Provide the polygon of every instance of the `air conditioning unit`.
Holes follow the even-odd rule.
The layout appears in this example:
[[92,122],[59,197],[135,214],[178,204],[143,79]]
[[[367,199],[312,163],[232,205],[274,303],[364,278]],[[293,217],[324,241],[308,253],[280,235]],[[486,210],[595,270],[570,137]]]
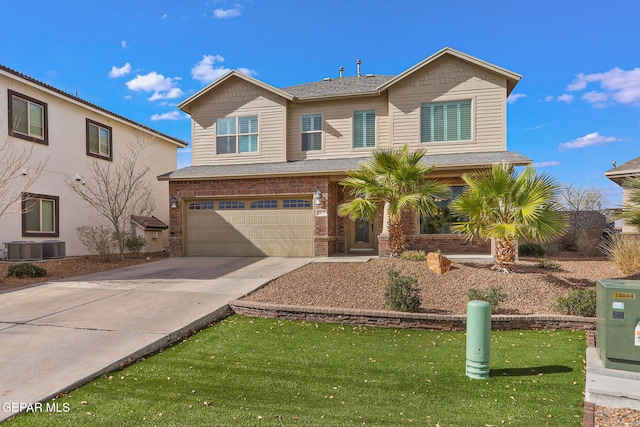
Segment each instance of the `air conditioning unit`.
[[7,260],[12,261],[25,261],[42,260],[42,242],[26,241],[14,241],[5,244],[7,248]]
[[66,255],[66,245],[64,241],[54,240],[48,240],[42,242],[42,259],[53,259],[64,258]]

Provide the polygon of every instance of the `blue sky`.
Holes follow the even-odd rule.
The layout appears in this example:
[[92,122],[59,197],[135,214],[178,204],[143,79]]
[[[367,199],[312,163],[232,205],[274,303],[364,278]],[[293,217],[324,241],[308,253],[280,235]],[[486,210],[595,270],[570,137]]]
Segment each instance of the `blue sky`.
[[[637,29],[640,16],[640,2],[630,0],[480,1],[460,0],[456,2],[361,0],[320,1],[294,0],[249,0],[227,1],[184,0],[111,0],[98,3],[75,0],[35,0],[28,2],[3,2],[0,30],[0,63],[44,82],[175,137],[190,141],[189,120],[175,105],[229,70],[238,69],[278,88],[338,75],[338,67],[345,66],[345,75],[355,75],[357,58],[362,60],[362,73],[398,74],[442,48],[448,46],[523,75],[510,98],[508,108],[508,149],[532,158],[535,165],[564,183],[603,190],[611,207],[621,204],[621,189],[603,176],[615,160],[618,165],[640,155],[640,33]],[[179,152],[179,167],[190,165],[190,150]]]

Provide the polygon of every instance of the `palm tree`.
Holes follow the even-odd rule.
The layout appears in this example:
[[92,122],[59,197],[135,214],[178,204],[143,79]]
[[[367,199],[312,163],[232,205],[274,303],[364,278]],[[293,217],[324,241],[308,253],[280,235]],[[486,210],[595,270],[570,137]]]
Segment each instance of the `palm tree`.
[[[339,183],[344,187],[350,189],[354,199],[339,206],[338,213],[342,216],[347,216],[353,219],[373,219],[380,208],[384,208],[385,224],[388,220],[389,250],[391,256],[398,256],[405,248],[405,239],[401,221],[403,211],[414,210],[425,216],[437,210],[434,198],[448,198],[449,188],[426,177],[435,168],[424,165],[421,161],[425,153],[424,149],[410,152],[408,144],[396,150],[374,150],[371,157],[365,162],[361,163],[361,169],[351,172]],[[383,232],[387,231],[385,226]]]
[[452,228],[455,232],[465,235],[468,239],[478,238],[482,240],[495,239],[495,268],[505,271],[511,271],[516,260],[517,242],[521,240],[532,240],[545,241],[561,235],[567,229],[567,219],[559,202],[559,186],[553,178],[546,174],[538,175],[534,167],[528,166],[519,176],[511,164],[494,165],[491,169],[461,176],[467,185],[464,192],[453,200],[450,205],[453,211],[468,220],[455,223]]
[[618,216],[625,221],[629,224],[634,226],[640,232],[640,177],[632,177],[625,180],[624,186],[627,191],[627,202],[623,205],[621,214]]

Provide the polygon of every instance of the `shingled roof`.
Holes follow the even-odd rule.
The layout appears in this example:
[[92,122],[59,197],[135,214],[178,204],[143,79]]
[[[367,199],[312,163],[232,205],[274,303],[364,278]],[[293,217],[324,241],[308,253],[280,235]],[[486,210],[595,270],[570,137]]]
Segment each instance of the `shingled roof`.
[[633,159],[605,172],[605,176],[618,184],[622,184],[625,178],[628,178],[634,176],[640,176],[640,156]]
[[355,76],[341,77],[303,84],[282,88],[283,91],[288,93],[301,100],[339,96],[370,95],[378,95],[377,88],[394,77],[391,75],[366,75],[359,77]]
[[[190,166],[159,176],[158,180],[223,179],[237,177],[244,177],[306,175],[343,175],[346,171],[359,169],[361,163],[369,159],[369,156],[359,158],[323,159],[283,162],[247,164]],[[436,170],[453,169],[473,169],[492,164],[509,163],[518,166],[523,166],[531,163],[531,159],[514,152],[481,152],[477,153],[465,153],[425,155],[422,162],[430,166],[435,166]]]
[[140,226],[145,230],[153,231],[166,229],[169,227],[165,223],[154,216],[141,216],[131,215],[131,221]]

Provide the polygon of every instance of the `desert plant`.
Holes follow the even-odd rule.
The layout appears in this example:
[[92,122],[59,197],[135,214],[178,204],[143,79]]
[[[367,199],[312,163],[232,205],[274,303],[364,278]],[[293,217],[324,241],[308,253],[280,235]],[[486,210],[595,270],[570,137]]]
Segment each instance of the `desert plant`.
[[485,301],[490,303],[493,314],[496,312],[501,302],[502,302],[506,299],[507,295],[501,292],[501,286],[493,286],[483,290],[473,288],[469,289],[468,294],[469,301],[476,300]]
[[449,189],[435,180],[427,179],[427,175],[433,170],[434,166],[427,166],[421,161],[425,154],[424,150],[409,151],[409,145],[405,145],[398,150],[374,150],[371,157],[360,165],[360,169],[349,173],[339,184],[350,190],[353,199],[339,206],[338,211],[341,216],[347,216],[352,219],[370,219],[375,217],[379,210],[383,208],[384,222],[388,221],[389,251],[391,256],[397,256],[405,250],[405,237],[401,220],[404,211],[415,210],[423,216],[437,211],[436,198],[448,198]]
[[400,258],[404,260],[419,261],[423,261],[426,259],[426,255],[424,250],[405,250],[400,256]]
[[145,237],[137,234],[132,231],[127,237],[125,241],[125,246],[128,251],[138,254],[146,247],[148,243]]
[[531,243],[526,243],[519,245],[518,250],[520,256],[527,257],[531,256],[536,257],[543,256],[546,252],[544,248],[539,244],[530,242]]
[[114,234],[112,230],[103,226],[81,226],[76,228],[80,240],[89,250],[102,256],[106,259],[107,261],[116,248],[117,242],[114,238]]
[[630,275],[640,272],[640,240],[632,238],[623,239],[620,235],[613,234],[605,237],[600,247],[602,251],[610,261],[614,262],[623,274]]
[[571,315],[574,315],[588,317],[595,317],[596,313],[596,291],[592,289],[576,290],[572,291],[565,297],[558,297],[555,307],[557,311]]
[[556,261],[548,260],[544,259],[540,259],[537,264],[538,267],[544,269],[556,269],[558,270],[562,268],[561,264]]
[[421,300],[418,294],[419,290],[416,286],[417,282],[417,278],[410,276],[401,276],[399,271],[391,270],[388,273],[388,284],[385,293],[386,306],[392,310],[408,312],[417,312],[421,304]]
[[28,277],[42,277],[46,276],[47,272],[45,268],[40,267],[30,263],[21,263],[19,264],[13,264],[8,267],[8,276],[19,277],[17,278]]
[[467,186],[464,192],[453,200],[451,204],[452,212],[456,215],[467,218],[468,220],[455,223],[452,228],[456,232],[464,235],[469,239],[478,238],[484,240],[494,239],[496,248],[494,268],[504,271],[512,271],[515,262],[517,242],[523,240],[545,241],[560,236],[567,227],[567,219],[558,200],[559,187],[554,178],[546,174],[538,175],[536,169],[530,166],[518,175],[513,166],[508,164],[497,164],[490,169],[471,174],[464,173],[462,177]]

